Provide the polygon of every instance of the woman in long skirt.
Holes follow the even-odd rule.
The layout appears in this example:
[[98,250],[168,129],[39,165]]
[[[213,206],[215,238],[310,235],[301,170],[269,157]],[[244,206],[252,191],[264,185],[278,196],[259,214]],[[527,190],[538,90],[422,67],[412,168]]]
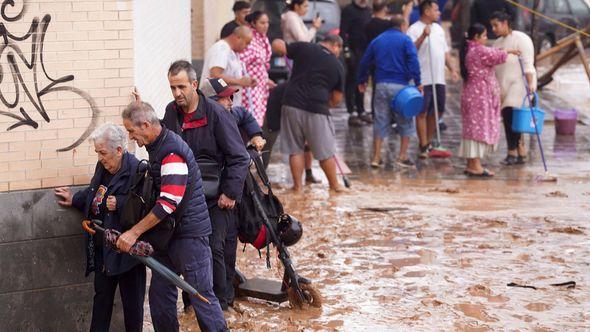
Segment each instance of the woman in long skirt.
[[462,130],[462,138],[459,152],[459,156],[466,158],[468,163],[464,174],[471,176],[490,177],[495,174],[482,166],[481,159],[491,152],[495,150],[499,139],[500,119],[500,88],[494,72],[494,67],[505,62],[508,54],[520,54],[514,50],[501,50],[485,46],[487,39],[487,32],[484,26],[476,23],[469,28],[460,53],[461,71],[464,81],[461,98]]

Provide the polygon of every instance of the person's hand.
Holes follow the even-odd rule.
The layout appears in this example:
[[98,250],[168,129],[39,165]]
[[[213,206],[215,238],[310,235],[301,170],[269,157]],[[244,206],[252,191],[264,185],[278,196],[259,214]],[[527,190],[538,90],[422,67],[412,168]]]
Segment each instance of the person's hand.
[[431,27],[430,25],[426,25],[423,31],[422,35],[425,37],[429,36],[431,32]]
[[136,242],[139,236],[131,229],[120,235],[119,237],[116,244],[117,248],[122,252],[129,252],[131,248]]
[[224,194],[222,193],[219,198],[218,201],[218,205],[220,209],[231,209],[235,207],[235,200],[233,200],[228,197]]
[[322,25],[322,18],[319,16],[318,16],[314,18],[312,22],[312,26],[317,29],[321,29],[320,28]]
[[246,76],[245,76],[239,79],[239,85],[243,87],[252,87],[256,85],[256,80],[253,78]]
[[55,195],[60,199],[57,203],[61,206],[67,207],[72,206],[72,200],[73,196],[71,191],[69,187],[59,187],[54,189],[54,190]]
[[131,93],[132,97],[136,103],[140,103],[142,102],[140,94],[137,89],[137,87],[134,87]]
[[266,144],[266,140],[260,136],[256,135],[258,136],[254,136],[250,141],[250,144],[255,147],[257,151],[261,151],[265,145]]
[[267,86],[269,90],[274,89],[277,85],[273,80],[269,79],[267,82]]
[[424,94],[424,89],[423,85],[419,85],[418,87],[417,85],[417,89],[423,94]]
[[507,50],[505,51],[509,54],[512,54],[518,56],[522,55],[520,54],[522,53],[518,50],[514,49],[509,49],[511,50]]
[[364,84],[359,84],[358,87],[358,91],[362,94],[366,92],[366,83],[362,83]]
[[112,196],[108,196],[107,199],[106,204],[107,210],[112,212],[116,210],[116,206],[117,202],[116,197],[111,195]]

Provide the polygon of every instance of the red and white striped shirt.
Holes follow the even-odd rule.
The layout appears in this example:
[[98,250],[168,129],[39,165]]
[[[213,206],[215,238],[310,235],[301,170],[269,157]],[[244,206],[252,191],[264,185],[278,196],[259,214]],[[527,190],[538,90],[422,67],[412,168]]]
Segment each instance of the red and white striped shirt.
[[160,197],[156,200],[156,204],[151,211],[161,220],[175,211],[181,202],[185,192],[188,180],[188,167],[184,159],[179,155],[171,153],[163,159],[160,172],[161,180]]

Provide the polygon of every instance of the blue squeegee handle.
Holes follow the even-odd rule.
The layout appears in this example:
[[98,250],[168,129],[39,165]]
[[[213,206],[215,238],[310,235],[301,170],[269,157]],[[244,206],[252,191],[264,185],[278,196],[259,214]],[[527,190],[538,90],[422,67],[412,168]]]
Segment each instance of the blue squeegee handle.
[[537,125],[536,116],[535,117],[533,102],[531,98],[532,93],[531,92],[528,80],[527,80],[523,62],[522,57],[518,55],[518,59],[526,90],[527,97],[529,104],[529,106],[534,124],[535,132],[540,150],[544,168],[545,172],[549,172],[548,171],[547,165],[541,141],[539,130]]

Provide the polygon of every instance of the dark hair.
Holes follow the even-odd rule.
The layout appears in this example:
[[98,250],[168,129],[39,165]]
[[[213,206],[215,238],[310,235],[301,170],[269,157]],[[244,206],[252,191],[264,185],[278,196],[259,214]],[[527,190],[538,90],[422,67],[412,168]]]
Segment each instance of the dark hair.
[[485,33],[486,29],[482,24],[478,23],[474,23],[474,24],[470,26],[462,43],[459,56],[460,62],[461,75],[464,81],[467,81],[468,77],[468,71],[465,63],[468,50],[468,41],[473,40],[477,36]]
[[429,9],[433,4],[437,4],[438,6],[438,2],[435,0],[424,0],[420,2],[419,7],[419,12],[420,16],[424,15],[427,9]]
[[258,10],[249,14],[245,17],[245,21],[252,25],[256,23],[263,15],[267,15],[265,12]]
[[249,2],[245,1],[236,1],[233,6],[232,9],[234,12],[240,11],[244,9],[248,9],[251,8],[251,4]]
[[389,13],[396,14],[403,14],[403,6],[404,6],[411,3],[413,7],[413,0],[398,0],[394,1],[383,1],[388,4],[386,5],[388,9]]
[[383,0],[374,0],[373,3],[373,7],[372,5],[373,12],[379,12],[381,11],[388,6],[387,2]]
[[495,19],[501,22],[507,22],[509,25],[510,27],[511,21],[511,15],[504,11],[496,11],[492,13],[490,17],[490,21]]
[[287,7],[288,7],[289,10],[294,11],[295,9],[295,5],[301,5],[307,1],[309,0],[291,0]]
[[191,63],[185,60],[177,60],[171,64],[168,71],[168,75],[174,75],[172,76],[178,75],[179,72],[184,71],[186,72],[190,82],[197,80],[197,77],[196,72],[194,68],[191,64]]
[[392,27],[395,29],[401,30],[401,29],[403,25],[406,21],[402,14],[395,14],[390,18],[391,26]]

